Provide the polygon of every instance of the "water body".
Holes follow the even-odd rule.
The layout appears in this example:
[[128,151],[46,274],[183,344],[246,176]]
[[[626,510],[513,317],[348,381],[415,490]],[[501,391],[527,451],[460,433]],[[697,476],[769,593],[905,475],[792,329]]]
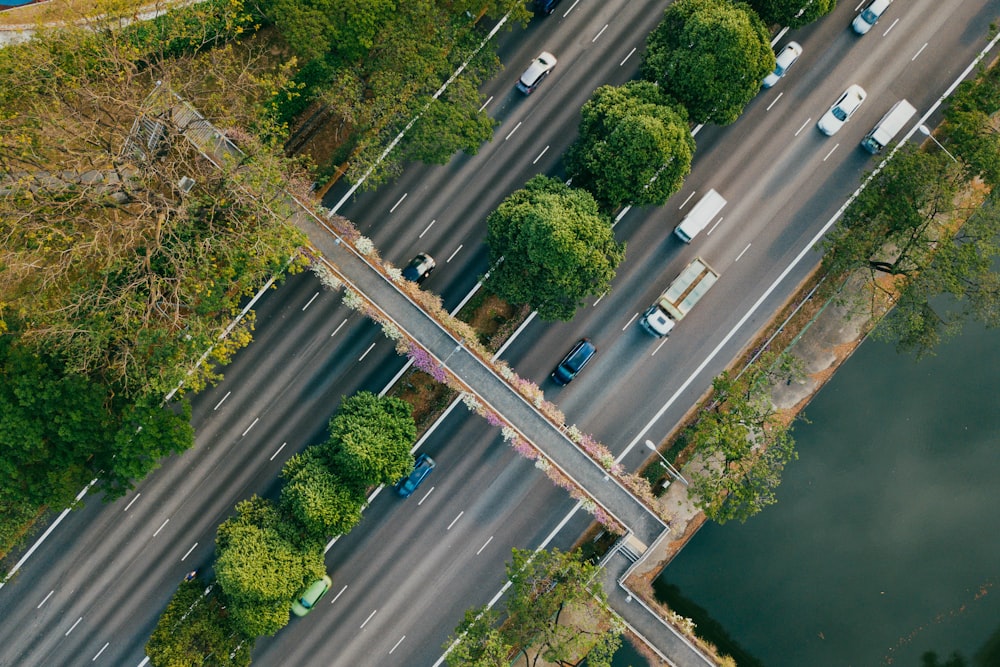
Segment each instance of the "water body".
[[706,525],[663,573],[660,580],[678,586],[683,594],[708,611],[738,643],[767,667],[920,665],[920,654],[933,650],[943,659],[956,650],[968,659],[990,639],[1000,640],[1000,332],[970,326],[962,336],[939,348],[937,356],[920,362],[897,354],[891,345],[866,341],[807,408],[808,424],[799,422],[794,433],[800,458],[786,469],[777,504],[743,524]]

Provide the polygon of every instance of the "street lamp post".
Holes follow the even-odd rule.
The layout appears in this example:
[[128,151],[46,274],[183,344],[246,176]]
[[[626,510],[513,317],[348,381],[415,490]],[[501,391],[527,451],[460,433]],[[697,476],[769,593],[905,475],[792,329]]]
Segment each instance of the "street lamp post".
[[954,161],[958,164],[958,159],[948,151],[933,135],[930,129],[926,125],[922,124],[918,126],[918,130],[923,134],[929,137],[936,144]]
[[661,464],[666,468],[670,475],[684,484],[689,485],[688,481],[676,469],[658,450],[655,444],[650,440],[646,438],[645,443],[646,447],[657,454],[661,460]]

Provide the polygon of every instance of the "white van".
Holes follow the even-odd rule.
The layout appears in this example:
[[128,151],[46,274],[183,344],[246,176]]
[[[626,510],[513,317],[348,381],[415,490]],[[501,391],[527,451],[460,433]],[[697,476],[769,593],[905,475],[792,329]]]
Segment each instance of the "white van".
[[704,196],[689,212],[674,229],[674,234],[684,242],[688,243],[711,222],[728,202],[714,189],[710,189]]
[[878,122],[874,127],[864,138],[860,145],[873,155],[879,153],[903,128],[917,111],[906,99],[897,102]]

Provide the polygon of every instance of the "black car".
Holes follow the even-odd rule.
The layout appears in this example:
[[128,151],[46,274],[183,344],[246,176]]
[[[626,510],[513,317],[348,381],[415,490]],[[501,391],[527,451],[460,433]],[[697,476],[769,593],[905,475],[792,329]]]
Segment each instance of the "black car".
[[577,342],[574,346],[566,355],[551,375],[553,381],[560,385],[565,385],[572,381],[593,357],[596,352],[596,348],[587,337]]
[[425,253],[420,253],[410,261],[410,262],[402,271],[402,275],[404,279],[421,284],[431,273],[436,265],[435,260],[429,255]]
[[534,12],[538,15],[550,15],[561,1],[562,0],[534,0]]

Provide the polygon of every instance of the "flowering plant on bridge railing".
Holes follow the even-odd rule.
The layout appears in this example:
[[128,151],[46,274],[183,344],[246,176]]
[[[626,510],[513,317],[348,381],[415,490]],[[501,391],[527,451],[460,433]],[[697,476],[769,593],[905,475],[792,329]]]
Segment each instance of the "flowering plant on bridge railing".
[[449,372],[434,359],[432,355],[414,342],[409,341],[407,354],[413,362],[414,366],[432,377],[436,381],[456,389],[460,389],[460,387],[456,387],[454,381]]
[[323,263],[313,260],[310,265],[313,272],[324,286],[333,291],[339,290],[343,285],[339,278]]

